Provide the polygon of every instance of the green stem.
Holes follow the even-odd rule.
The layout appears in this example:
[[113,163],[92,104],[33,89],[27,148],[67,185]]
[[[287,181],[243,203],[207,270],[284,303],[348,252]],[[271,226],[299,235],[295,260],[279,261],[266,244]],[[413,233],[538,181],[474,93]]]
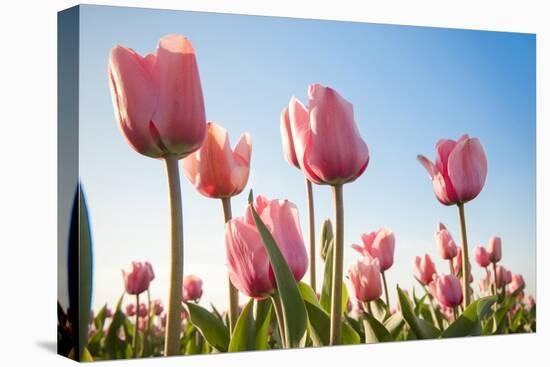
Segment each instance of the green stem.
[[388,290],[387,283],[384,270],[381,273],[383,282],[385,298],[387,307],[389,312],[391,312],[391,309],[389,301],[389,295]]
[[136,358],[137,356],[136,343],[137,345],[137,336],[139,328],[139,294],[136,294],[136,308],[135,319],[134,332],[132,340],[132,345],[133,357]]
[[343,202],[343,186],[339,184],[333,186],[333,202],[335,217],[335,233],[333,251],[333,265],[331,303],[330,336],[330,345],[339,345],[341,342],[342,316],[342,295],[343,265],[344,219]]
[[469,264],[468,247],[467,240],[466,225],[464,209],[464,203],[457,204],[459,211],[459,218],[461,231],[462,253],[462,278],[463,282],[464,302],[464,307],[468,306],[470,302],[469,283],[469,275],[470,273],[469,268]]
[[316,253],[315,248],[315,230],[314,209],[313,192],[312,188],[312,184],[306,177],[306,192],[308,213],[309,235],[309,253],[310,275],[310,284],[313,290],[316,291],[316,262],[315,257]]
[[278,324],[278,327],[282,344],[283,344],[283,349],[289,348],[288,347],[286,337],[284,322],[282,307],[279,296],[276,292],[275,294],[271,296],[272,303],[274,307],[275,312]]
[[[229,315],[230,331],[230,335],[232,335],[235,326],[238,318],[239,308],[239,296],[238,291],[232,283],[228,276],[228,284],[229,306]],[[231,197],[227,197],[225,198],[221,198],[222,205],[224,216],[224,223],[226,223],[232,219]]]
[[180,354],[181,316],[182,308],[183,262],[183,234],[182,211],[182,203],[180,181],[178,163],[178,159],[172,155],[165,158],[165,163],[169,189],[171,228],[171,254],[169,299],[167,311],[167,318],[165,344],[165,356],[177,355]]
[[493,267],[493,286],[494,296],[498,296],[497,276],[496,267],[496,263],[494,262],[492,263]]

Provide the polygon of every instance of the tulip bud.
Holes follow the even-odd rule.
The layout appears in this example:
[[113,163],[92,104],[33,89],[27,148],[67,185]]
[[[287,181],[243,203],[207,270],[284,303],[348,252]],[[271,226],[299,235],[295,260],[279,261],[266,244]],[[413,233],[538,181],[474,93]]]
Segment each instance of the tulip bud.
[[152,307],[154,315],[158,316],[164,311],[161,300],[158,299],[153,302]]
[[438,142],[436,146],[436,159],[435,164],[423,155],[417,156],[418,161],[422,164],[427,171],[432,181],[434,191],[437,198],[443,205],[450,205],[468,202],[478,196],[484,186],[487,174],[487,159],[484,150],[477,138],[471,138],[467,135],[463,135],[458,141],[447,139],[443,139]]
[[489,258],[489,255],[486,249],[482,246],[477,246],[474,250],[474,256],[475,260],[479,266],[484,268],[488,266],[491,262]]
[[511,278],[512,278],[510,283],[508,286],[508,290],[512,293],[513,293],[524,288],[525,285],[524,280],[521,274],[513,274]]
[[393,264],[394,258],[395,238],[393,232],[384,228],[380,228],[378,231],[369,233],[362,233],[361,238],[364,246],[352,245],[353,248],[364,256],[369,256],[378,259],[381,271],[387,271]]
[[136,309],[135,304],[131,303],[126,306],[126,315],[130,317],[135,316],[136,312]]
[[202,195],[211,198],[222,198],[234,196],[242,192],[248,181],[250,166],[252,145],[250,135],[246,134],[242,135],[239,141],[233,150],[231,148],[228,134],[226,129],[214,123],[210,122],[208,124],[206,138],[199,150],[191,154],[183,160],[184,173],[189,180]]
[[332,242],[334,237],[333,232],[333,228],[330,219],[326,219],[323,224],[321,231],[320,242],[320,255],[323,261],[326,261],[329,252],[332,248]]
[[194,275],[186,275],[183,280],[183,299],[185,302],[192,301],[198,301],[201,297],[203,292],[202,287],[202,280],[198,277]]
[[361,302],[369,302],[378,299],[382,294],[382,286],[380,274],[380,269],[378,259],[371,258],[367,256],[359,260],[350,267],[348,274],[356,299]]
[[489,257],[489,258],[492,263],[496,263],[500,261],[502,256],[502,251],[501,238],[497,236],[496,236],[489,238],[489,242],[487,250]]
[[142,303],[140,303],[139,306],[139,317],[142,318],[146,317],[148,314],[148,310],[146,304]]
[[454,308],[462,303],[463,295],[462,287],[460,280],[456,276],[452,275],[441,275],[439,276],[435,276],[433,280],[429,285],[430,291],[433,297],[442,305],[448,307]]
[[133,262],[131,271],[127,273],[123,270],[122,271],[126,292],[129,294],[136,295],[141,293],[148,289],[151,281],[154,279],[154,274],[151,265],[147,262],[143,263],[139,262]]
[[431,258],[428,254],[423,255],[425,256],[419,257],[421,256],[416,256],[413,261],[413,269],[414,275],[418,281],[425,285],[427,285],[432,281],[433,277],[436,273],[436,268]]
[[445,226],[441,223],[439,223],[437,232],[435,236],[438,249],[440,255],[442,259],[449,260],[453,258],[457,255],[457,247],[450,233]]

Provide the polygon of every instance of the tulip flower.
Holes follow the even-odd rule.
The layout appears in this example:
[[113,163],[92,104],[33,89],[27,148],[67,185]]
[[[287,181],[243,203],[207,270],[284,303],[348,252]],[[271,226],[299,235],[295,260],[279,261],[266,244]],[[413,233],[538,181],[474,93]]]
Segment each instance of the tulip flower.
[[150,282],[154,279],[154,274],[151,265],[147,262],[143,263],[139,262],[132,262],[132,269],[129,273],[122,270],[125,287],[127,294],[137,295],[147,290],[149,287]]
[[503,287],[511,281],[511,272],[508,271],[504,266],[498,265],[497,266],[493,268],[490,272],[492,279],[494,283],[492,284],[496,285],[497,290],[498,289]]
[[378,299],[382,294],[382,284],[380,276],[380,268],[378,259],[366,256],[351,265],[348,272],[348,276],[356,298],[358,302],[363,302],[368,304],[368,302]]
[[512,293],[513,293],[524,288],[525,284],[524,280],[521,274],[513,274],[511,277],[511,281],[508,285],[508,290]]
[[474,249],[474,256],[475,260],[480,267],[487,268],[488,265],[489,267],[490,262],[489,255],[486,249],[482,246],[479,246]]
[[[311,181],[305,175],[306,189],[306,197],[308,212],[308,224],[309,244],[310,284],[313,290],[316,291],[316,269],[315,246],[315,226],[314,211],[313,190]],[[289,164],[299,169],[300,169],[300,164],[296,155],[290,122],[289,107],[285,107],[281,113],[280,120],[280,128],[284,154],[285,158]]]
[[436,273],[436,268],[431,258],[428,254],[423,255],[425,256],[419,257],[421,256],[416,256],[413,261],[413,269],[414,275],[417,280],[424,285],[428,285],[432,281],[433,277]]
[[153,314],[157,316],[161,315],[164,309],[162,303],[162,301],[157,299],[152,304],[152,306]]
[[113,314],[112,310],[110,310],[112,309],[106,306],[105,309],[105,317],[108,318],[112,318]]
[[[207,197],[221,199],[225,223],[232,218],[231,197],[240,194],[248,182],[250,166],[252,146],[250,134],[246,133],[241,136],[234,149],[231,149],[227,130],[211,121],[208,125],[206,138],[200,149],[183,160],[183,166],[185,175],[201,194]],[[238,317],[238,291],[229,280],[229,320],[230,332],[232,332]]]
[[138,310],[139,315],[141,318],[145,318],[148,314],[148,310],[146,304],[144,303],[140,303],[139,306]]
[[[478,196],[484,186],[487,174],[487,159],[482,146],[477,138],[471,138],[467,135],[463,135],[458,141],[447,139],[440,140],[436,146],[436,157],[435,164],[423,155],[418,155],[417,158],[427,171],[431,179],[435,195],[440,202],[445,205],[458,205],[463,255],[466,260],[463,264],[463,274],[469,274],[463,277],[463,289],[468,289],[468,281],[470,274],[465,213],[463,205]],[[464,299],[465,306],[469,305],[470,297],[469,292],[465,292]]]
[[526,298],[525,302],[526,306],[530,309],[531,309],[536,306],[536,302],[533,296],[531,295],[530,295]]
[[136,313],[136,308],[135,304],[131,303],[133,304],[128,304],[126,307],[126,312],[127,316],[134,316]]
[[192,301],[198,301],[201,297],[203,292],[202,287],[202,280],[198,277],[194,275],[187,275],[183,280],[183,299],[185,302]]
[[502,249],[501,238],[497,236],[492,236],[489,240],[487,251],[489,258],[490,262],[493,263],[497,263],[501,260],[502,256]]
[[361,235],[363,246],[355,245],[357,244],[352,245],[353,248],[364,256],[369,256],[378,260],[382,276],[387,307],[390,307],[389,300],[389,296],[387,288],[387,283],[385,275],[385,271],[389,269],[393,265],[395,244],[395,237],[392,231],[384,228],[381,228],[375,232],[365,233]]
[[439,223],[437,229],[435,237],[437,246],[440,254],[441,258],[445,260],[452,260],[457,254],[457,247],[450,233],[445,226],[441,223]]
[[[461,248],[457,248],[457,256],[455,256],[452,260],[452,270],[451,274],[458,276],[460,272],[463,268],[463,259],[462,252]],[[471,271],[468,278],[468,282],[471,283],[473,282],[473,277]]]
[[507,285],[511,283],[512,281],[512,274],[509,270],[504,268],[504,273],[503,271],[504,280],[503,278],[504,285]]
[[242,192],[247,183],[249,175],[252,146],[250,135],[246,133],[242,135],[232,151],[227,130],[215,123],[209,122],[206,137],[200,149],[191,154],[182,161],[185,175],[201,194],[210,198],[225,198],[234,196]]
[[433,281],[429,285],[430,291],[433,297],[442,305],[448,307],[454,308],[462,303],[463,297],[463,293],[461,284],[459,280],[456,276],[452,275],[440,275],[434,277]]
[[139,153],[152,158],[164,159],[169,189],[171,229],[171,261],[168,315],[168,325],[166,329],[165,356],[180,354],[181,310],[183,267],[183,228],[181,196],[178,161],[200,148],[206,135],[206,116],[200,78],[194,49],[188,39],[178,35],[166,35],[159,40],[156,52],[141,56],[132,49],[117,45],[111,50],[109,60],[109,82],[116,117],[121,131],[130,146]]
[[[276,285],[274,276],[268,256],[259,233],[252,216],[251,209],[247,208],[244,216],[232,219],[226,224],[225,233],[226,252],[230,278],[236,288],[246,295],[256,299],[263,299],[271,296]],[[307,269],[308,259],[301,232],[297,207],[292,203],[286,200],[269,200],[262,196],[258,196],[254,204],[254,208],[269,230],[293,274],[296,281],[300,281]]]

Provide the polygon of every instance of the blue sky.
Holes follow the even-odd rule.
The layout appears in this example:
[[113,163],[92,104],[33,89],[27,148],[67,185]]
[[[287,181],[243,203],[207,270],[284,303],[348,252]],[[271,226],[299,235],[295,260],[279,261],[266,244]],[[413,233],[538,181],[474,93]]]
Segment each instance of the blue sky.
[[[524,275],[529,292],[535,293],[535,51],[535,35],[372,24],[93,6],[81,7],[80,92],[80,176],[87,194],[94,242],[95,267],[93,305],[95,309],[107,301],[112,306],[123,290],[120,268],[127,268],[132,260],[149,260],[158,275],[151,287],[153,297],[165,300],[168,292],[169,228],[167,186],[162,162],[137,154],[124,142],[115,119],[106,77],[109,49],[118,43],[142,53],[153,52],[160,37],[173,32],[189,37],[196,49],[208,119],[227,127],[233,145],[244,131],[251,133],[253,141],[252,170],[247,190],[233,200],[233,215],[243,213],[248,188],[272,198],[286,198],[298,204],[303,234],[307,233],[304,176],[284,160],[279,131],[279,113],[293,94],[306,103],[307,85],[317,82],[333,87],[354,105],[356,122],[372,156],[369,166],[359,180],[345,186],[345,269],[357,256],[350,246],[360,240],[360,234],[384,226],[396,232],[395,264],[387,273],[390,289],[397,283],[406,288],[413,287],[412,260],[414,256],[430,252],[441,272],[449,268],[437,255],[433,233],[439,220],[447,225],[458,243],[459,237],[456,207],[444,207],[435,198],[426,172],[415,159],[418,152],[433,158],[435,144],[439,138],[457,138],[465,132],[480,139],[488,156],[489,170],[486,185],[479,197],[466,205],[470,249],[496,234],[503,238],[503,265]],[[185,255],[184,271],[204,278],[203,304],[214,303],[220,308],[226,307],[226,274],[221,201],[202,197],[182,175]],[[332,212],[330,188],[325,186],[314,187],[317,228]],[[474,275],[478,280],[483,271],[474,265]],[[396,297],[394,291],[389,295],[394,305]]]

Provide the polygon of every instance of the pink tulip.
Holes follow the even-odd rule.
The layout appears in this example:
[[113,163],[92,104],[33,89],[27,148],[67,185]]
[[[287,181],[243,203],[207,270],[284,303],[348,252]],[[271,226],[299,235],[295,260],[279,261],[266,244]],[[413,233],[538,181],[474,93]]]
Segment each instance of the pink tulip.
[[309,180],[314,183],[335,185],[355,181],[365,170],[369,161],[369,154],[367,146],[360,136],[354,120],[353,106],[333,89],[313,83],[308,89],[309,104],[307,108],[294,97],[291,98],[288,110],[293,145],[298,164]]
[[151,281],[154,279],[154,274],[151,265],[147,262],[144,263],[140,262],[132,262],[132,270],[127,273],[123,270],[122,271],[126,292],[129,294],[136,295],[141,293],[148,289]]
[[205,111],[201,84],[193,45],[185,38],[178,35],[166,35],[159,40],[157,51],[143,57],[130,48],[115,46],[111,51],[109,61],[109,74],[111,93],[116,115],[122,132],[130,145],[139,153],[154,158],[164,157],[170,155],[182,158],[198,149],[204,140],[206,129]]
[[164,309],[161,300],[156,299],[158,300],[153,301],[152,307],[154,315],[158,316],[162,313]]
[[294,145],[291,128],[290,121],[289,112],[289,108],[285,107],[281,113],[280,124],[280,128],[283,145],[284,154],[286,159],[288,163],[300,169],[300,165],[297,158]]
[[532,309],[536,304],[536,302],[533,296],[531,295],[530,295],[526,298],[525,302],[526,306],[530,309]]
[[148,319],[146,318],[140,318],[138,321],[138,327],[139,331],[140,331],[144,332],[147,328],[148,324]]
[[148,315],[148,311],[147,307],[145,303],[140,303],[139,308],[139,317],[142,318],[146,317]]
[[427,171],[431,178],[435,194],[439,201],[445,205],[450,205],[467,202],[475,198],[481,191],[485,183],[487,172],[487,161],[485,153],[478,139],[464,135],[457,141],[447,139],[443,139],[438,142],[436,146],[436,159],[435,164],[423,155],[419,155],[417,158]]
[[203,283],[201,279],[194,275],[186,275],[183,280],[183,299],[185,302],[192,301],[196,301],[200,299],[203,293],[202,287]]
[[241,136],[233,151],[231,148],[228,134],[226,129],[209,121],[206,138],[202,144],[201,148],[183,160],[184,173],[189,180],[203,196],[214,198],[221,198],[234,196],[242,192],[247,183],[249,175],[252,145],[250,135],[246,133]]
[[507,285],[511,283],[513,278],[512,275],[511,271],[507,270],[509,269],[504,269],[503,276],[504,274],[504,284]]
[[501,238],[497,236],[494,236],[489,239],[489,242],[487,250],[489,257],[489,258],[492,263],[496,263],[500,261],[502,257],[502,249]]
[[479,266],[484,268],[488,266],[491,262],[490,263],[489,255],[485,247],[481,246],[477,246],[474,250],[474,256],[475,260]]
[[449,321],[453,320],[454,316],[454,313],[453,308],[447,307],[443,305],[439,304],[438,303],[438,308],[442,316],[448,321]]
[[453,258],[457,255],[457,247],[450,233],[445,226],[441,223],[439,223],[435,237],[439,253],[442,259],[449,260]]
[[[508,270],[504,267],[500,265],[496,265],[496,282],[497,288],[500,288],[507,284],[506,282],[508,279]],[[494,285],[495,274],[495,270],[491,268],[490,273],[491,281]],[[510,274],[510,279],[511,277],[511,272]]]
[[131,317],[135,315],[136,313],[136,309],[135,304],[131,303],[133,304],[128,304],[126,307],[126,314]]
[[395,238],[392,231],[381,227],[377,232],[363,233],[361,236],[363,247],[355,244],[351,246],[363,256],[369,256],[378,259],[381,271],[385,271],[393,265],[394,258]]
[[[457,247],[457,255],[452,259],[452,263],[454,272],[454,275],[458,275],[462,269],[463,259],[462,253],[462,249],[459,247]],[[468,281],[469,279],[469,283],[473,283],[473,277],[470,269]],[[470,268],[471,270],[471,265]]]
[[508,286],[510,293],[513,293],[524,288],[525,284],[524,280],[521,274],[513,274],[512,277],[511,281]]
[[378,259],[367,256],[359,260],[350,267],[348,274],[356,299],[361,302],[369,302],[378,299],[382,294],[382,287],[379,263]]
[[433,281],[429,285],[430,291],[432,295],[441,305],[452,308],[457,306],[462,303],[463,295],[462,287],[460,281],[456,276],[452,275],[438,275],[440,276],[435,276]]
[[[230,278],[235,287],[248,296],[257,299],[267,298],[273,291],[276,284],[267,253],[252,216],[251,210],[248,206],[244,216],[232,219],[225,226],[225,238],[227,258]],[[291,270],[296,281],[300,281],[308,268],[308,258],[301,232],[297,207],[292,203],[286,200],[268,200],[262,196],[258,196],[254,204],[254,208],[270,232]]]
[[413,269],[414,275],[418,281],[425,285],[427,285],[432,281],[433,277],[436,273],[436,268],[431,258],[428,254],[425,254],[423,257],[417,256],[414,258],[413,265]]

